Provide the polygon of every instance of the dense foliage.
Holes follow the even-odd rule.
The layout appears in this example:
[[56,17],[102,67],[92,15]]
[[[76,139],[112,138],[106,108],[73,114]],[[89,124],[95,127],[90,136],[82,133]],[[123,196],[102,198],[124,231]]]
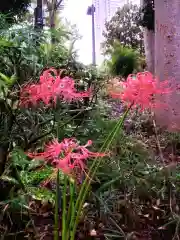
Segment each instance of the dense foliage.
[[139,12],[139,8],[137,5],[129,4],[125,4],[124,6],[117,11],[110,21],[108,21],[105,25],[105,30],[103,34],[103,35],[105,39],[104,43],[102,45],[105,52],[113,45],[115,40],[120,42],[122,46],[129,47],[130,47],[137,50],[141,52],[142,54],[144,50],[143,43],[143,36],[141,28],[137,25],[137,20],[136,20],[138,12]]
[[[51,35],[49,30],[45,30],[40,33],[35,31],[33,27],[29,26],[26,24],[20,25],[14,25],[13,29],[12,27],[0,30],[0,39],[1,43],[0,48],[0,71],[9,76],[15,74],[18,79],[20,83],[27,81],[32,77],[36,76],[45,68],[52,67],[65,68],[63,67],[69,68],[70,64],[72,68],[78,69],[78,64],[76,60],[76,52],[73,48],[74,43],[77,38],[77,34],[74,35],[73,31],[66,30],[64,25],[60,29],[55,32],[58,39],[55,46],[50,44]],[[65,46],[65,42],[69,41],[69,47]]]
[[15,19],[22,16],[27,10],[28,6],[29,6],[31,1],[29,0],[5,0],[7,1],[2,1],[4,2],[0,4],[0,13],[5,14],[6,14],[8,23],[9,22],[11,22],[15,21]]

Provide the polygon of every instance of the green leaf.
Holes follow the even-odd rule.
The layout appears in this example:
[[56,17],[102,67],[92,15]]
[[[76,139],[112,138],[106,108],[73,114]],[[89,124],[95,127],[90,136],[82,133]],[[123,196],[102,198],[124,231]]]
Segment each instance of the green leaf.
[[54,204],[55,202],[55,194],[53,192],[48,190],[49,189],[43,188],[30,187],[29,189],[28,187],[28,191],[32,194],[30,195],[35,199],[39,200],[46,201],[46,200]]
[[[0,89],[1,91],[4,87],[4,89],[8,87],[6,86],[5,82],[0,79]],[[2,93],[3,93],[3,92],[2,91]]]
[[0,77],[7,85],[11,85],[14,84],[17,79],[18,78],[14,75],[13,75],[10,77],[7,76],[0,72]]
[[22,211],[23,208],[28,209],[29,209],[26,197],[24,196],[26,195],[18,195],[20,196],[10,199],[6,200],[0,203],[2,205],[6,205],[8,204],[10,208],[14,209],[12,210]]
[[35,160],[32,160],[29,162],[29,166],[27,168],[28,171],[32,170],[40,166],[42,166],[42,163],[45,163],[43,161],[34,159]]
[[18,184],[18,181],[15,179],[11,177],[4,175],[3,174],[0,178],[2,180],[10,182],[16,184]]
[[47,179],[52,173],[53,171],[52,167],[46,166],[44,166],[44,168],[40,170],[36,171],[30,171],[30,172],[26,170],[20,172],[21,178],[23,183],[27,186],[27,185],[29,186],[36,185]]
[[13,42],[10,41],[3,38],[0,38],[0,47],[12,47],[13,46]]
[[14,149],[12,153],[11,154],[12,163],[16,166],[18,166],[22,168],[23,169],[24,169],[29,165],[30,161],[27,160],[27,156],[26,155],[22,150],[18,149]]

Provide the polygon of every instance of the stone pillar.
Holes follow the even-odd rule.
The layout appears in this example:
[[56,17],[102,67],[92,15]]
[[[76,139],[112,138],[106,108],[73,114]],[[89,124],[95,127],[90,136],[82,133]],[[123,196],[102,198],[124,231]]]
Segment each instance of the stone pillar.
[[155,75],[161,80],[159,81],[169,80],[171,84],[177,91],[172,93],[165,97],[161,98],[166,105],[167,109],[163,109],[156,111],[156,119],[158,124],[171,128],[175,125],[180,131],[180,92],[178,93],[177,85],[180,84],[180,0],[155,0]]

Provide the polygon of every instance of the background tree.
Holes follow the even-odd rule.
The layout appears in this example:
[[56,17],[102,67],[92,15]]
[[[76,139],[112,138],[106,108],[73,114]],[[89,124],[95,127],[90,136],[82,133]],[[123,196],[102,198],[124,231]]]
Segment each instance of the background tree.
[[[60,13],[61,11],[64,7],[64,1],[62,0],[44,0],[42,1],[44,12],[44,25],[51,29],[51,43],[55,43],[59,36],[57,36],[57,29],[61,28],[61,22]],[[37,4],[37,0],[31,0],[32,6],[34,6],[34,9]],[[31,14],[27,16],[29,20],[33,18],[31,17],[35,17]]]
[[114,42],[114,40],[118,40],[121,44],[123,46],[132,47],[130,48],[136,49],[140,51],[140,53],[143,53],[144,49],[143,44],[143,33],[139,25],[137,25],[137,15],[139,11],[139,7],[137,5],[129,4],[125,4],[123,7],[118,10],[109,22],[106,22],[105,26],[105,30],[103,33],[105,40],[102,45],[104,51],[106,52],[110,46],[112,46]]
[[45,0],[44,2],[47,8],[48,14],[49,14],[48,19],[49,24],[48,24],[51,30],[52,34],[51,42],[54,43],[56,40],[55,31],[54,31],[56,28],[56,23],[59,23],[58,15],[59,11],[63,8],[63,0]]
[[7,15],[7,19],[10,23],[11,22],[15,21],[16,18],[14,17],[19,17],[23,16],[23,15],[27,10],[28,6],[29,6],[31,1],[29,0],[7,0],[5,1],[1,1],[0,6],[0,13]]

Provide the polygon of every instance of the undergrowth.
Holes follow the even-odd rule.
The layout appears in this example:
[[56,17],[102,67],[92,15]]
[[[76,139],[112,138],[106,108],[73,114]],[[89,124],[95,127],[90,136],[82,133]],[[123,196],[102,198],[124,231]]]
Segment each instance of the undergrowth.
[[[165,164],[157,160],[158,156],[155,150],[156,143],[153,134],[149,138],[143,128],[143,125],[147,118],[143,116],[143,120],[139,118],[131,132],[124,130],[121,134],[117,136],[114,143],[110,149],[112,155],[104,161],[99,168],[95,178],[92,183],[90,192],[84,206],[84,211],[79,226],[78,239],[89,239],[94,230],[97,239],[171,239],[177,239],[179,228],[179,195],[180,169],[177,162],[170,160]],[[53,172],[52,167],[43,164],[43,162],[35,160],[29,160],[25,154],[19,149],[15,149],[11,154],[13,168],[14,172],[18,171],[20,179],[14,178],[8,176],[8,169],[1,178],[4,182],[9,184],[11,188],[10,193],[6,200],[1,201],[1,209],[3,213],[2,224],[9,216],[12,227],[9,233],[7,229],[1,234],[9,235],[13,229],[14,219],[20,218],[14,213],[21,212],[21,221],[24,222],[23,226],[28,229],[27,235],[31,236],[28,223],[32,227],[37,215],[43,219],[44,217],[44,211],[50,214],[50,204],[53,208],[55,201],[55,179],[51,178]],[[81,141],[85,142],[90,138],[95,141],[97,150],[116,121],[116,119],[109,120],[104,111],[96,108],[78,126],[71,123],[64,128],[59,129],[60,136],[72,137],[78,137]],[[160,135],[161,146],[165,141],[175,150],[178,156],[178,146],[180,139],[178,134],[173,134],[165,133]],[[63,187],[63,173],[61,173],[59,185],[62,193]],[[43,184],[47,177],[51,179],[48,185]],[[41,210],[39,214],[34,209],[37,204]],[[41,234],[45,231],[38,227]],[[13,171],[9,165],[9,170]],[[50,225],[54,224],[50,220]],[[172,151],[167,153],[171,155]],[[167,149],[166,145],[163,149]],[[153,142],[150,146],[150,141]]]

